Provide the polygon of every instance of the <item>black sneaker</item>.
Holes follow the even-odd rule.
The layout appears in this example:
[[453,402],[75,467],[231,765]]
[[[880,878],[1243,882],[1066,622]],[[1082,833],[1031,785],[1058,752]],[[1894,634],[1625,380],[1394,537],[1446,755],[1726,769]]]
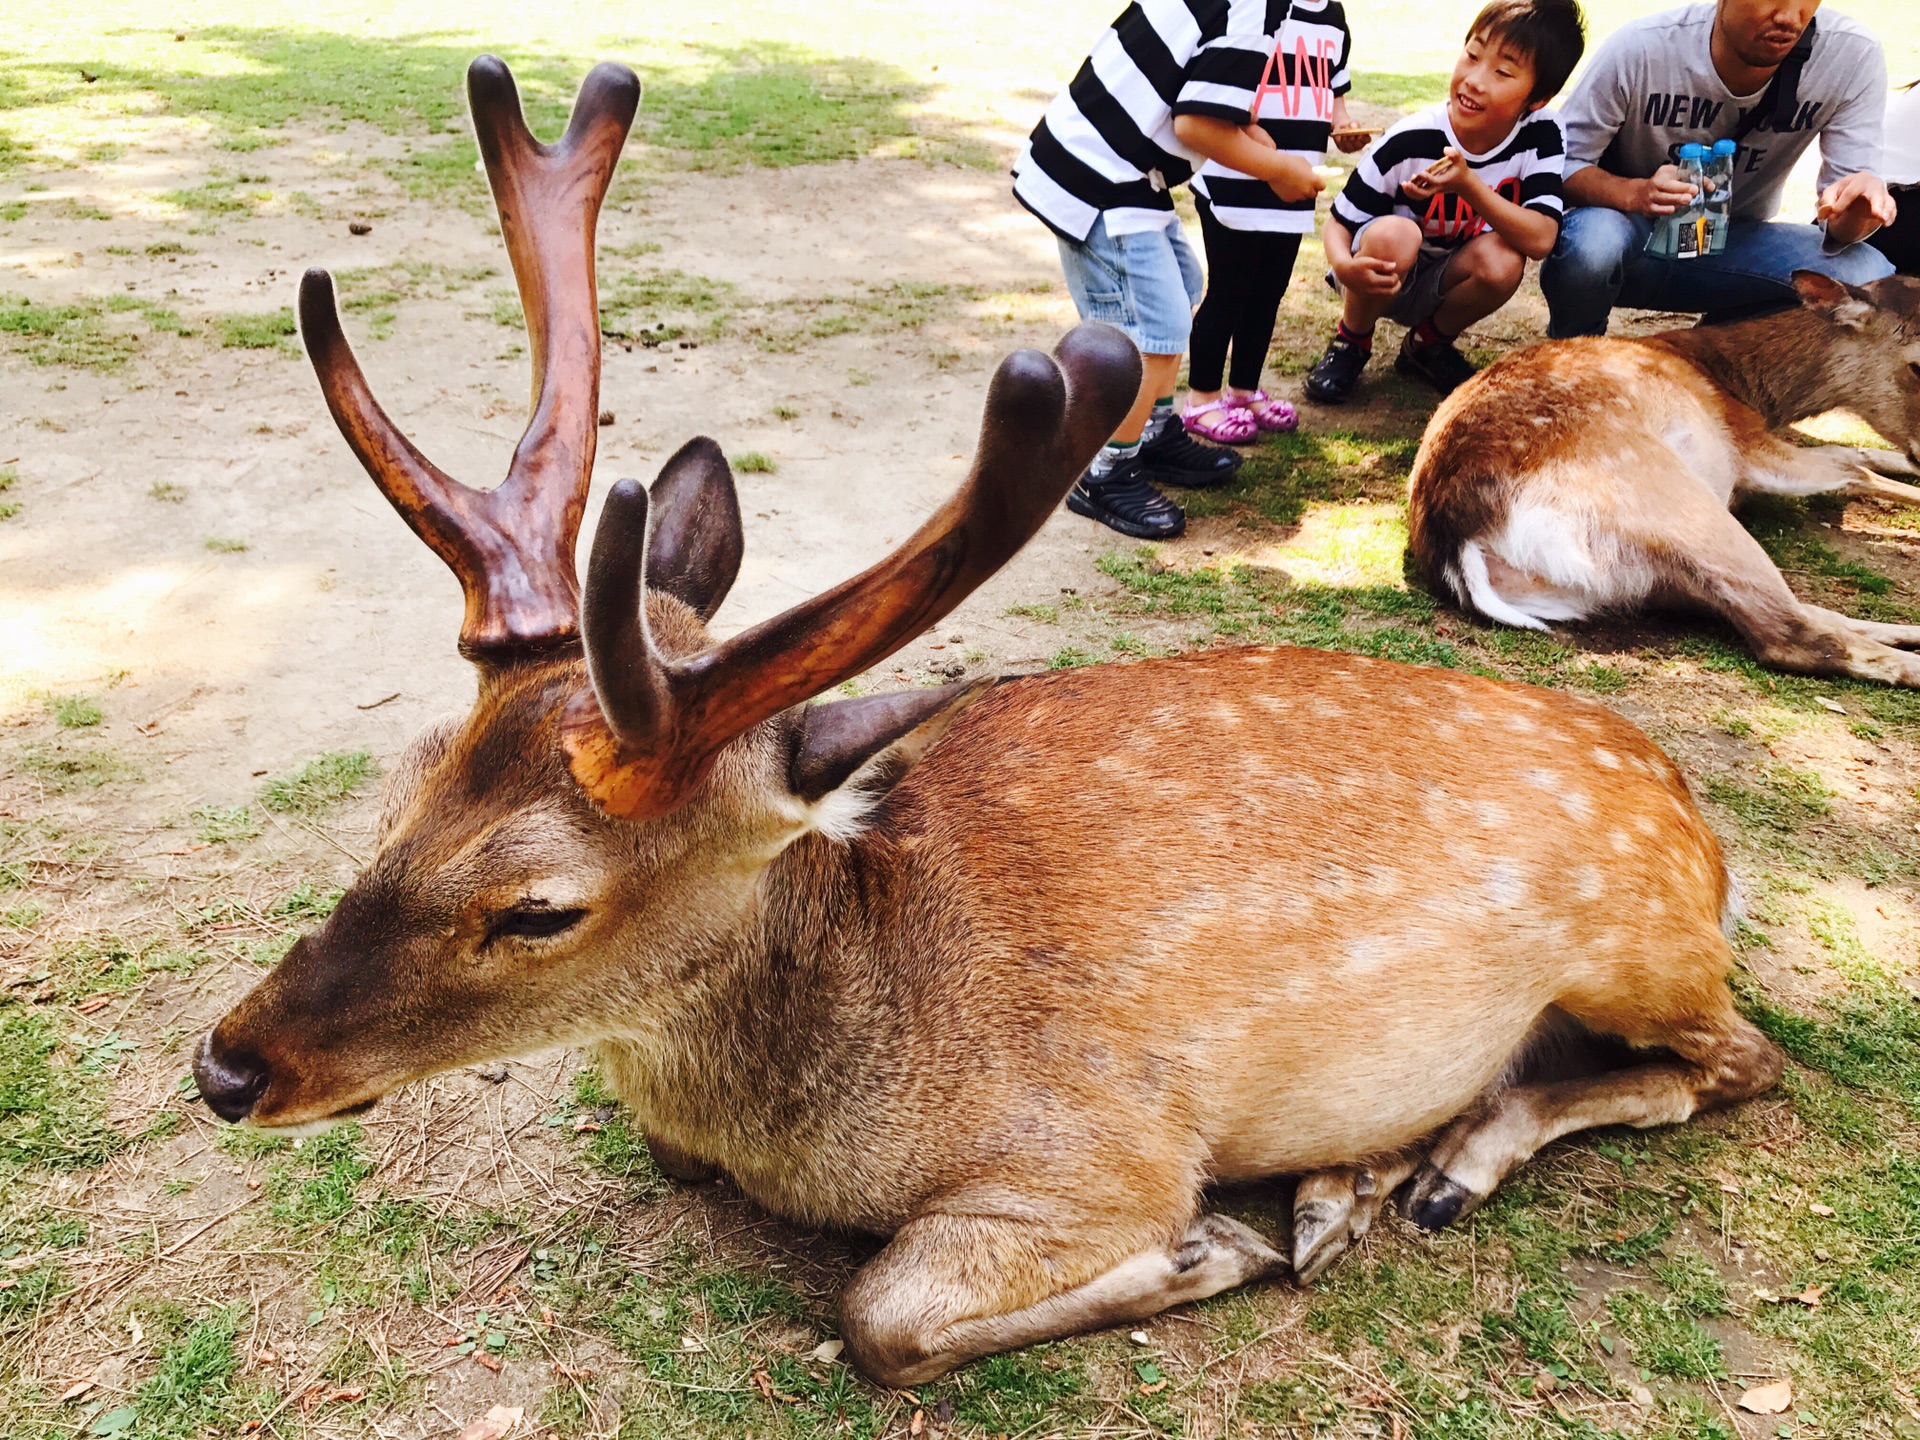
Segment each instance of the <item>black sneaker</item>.
[[1423,380],[1445,397],[1477,373],[1476,367],[1451,344],[1425,345],[1415,342],[1413,332],[1409,331],[1395,360],[1395,370],[1404,375]]
[[1185,429],[1177,415],[1166,420],[1157,434],[1142,444],[1139,457],[1145,477],[1167,484],[1190,489],[1208,488],[1226,482],[1241,466],[1244,457],[1234,451],[1195,440]]
[[1308,398],[1318,403],[1330,405],[1344,403],[1351,395],[1372,355],[1371,347],[1364,347],[1347,340],[1337,333],[1323,354],[1310,371],[1304,387]]
[[1084,473],[1065,498],[1071,512],[1096,520],[1122,534],[1142,540],[1163,540],[1177,537],[1185,530],[1185,514],[1181,507],[1147,483],[1140,458],[1136,455],[1116,462],[1106,475],[1097,480]]

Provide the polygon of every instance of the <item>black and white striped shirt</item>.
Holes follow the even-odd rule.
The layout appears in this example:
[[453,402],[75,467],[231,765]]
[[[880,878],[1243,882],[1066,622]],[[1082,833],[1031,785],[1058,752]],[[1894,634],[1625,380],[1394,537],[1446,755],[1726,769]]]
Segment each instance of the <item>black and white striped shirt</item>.
[[1188,180],[1200,158],[1178,143],[1173,132],[1173,117],[1184,114],[1206,115],[1246,125],[1265,64],[1291,7],[1288,0],[1135,0],[1101,37],[1069,86],[1053,100],[1014,166],[1016,197],[1060,235],[1082,242],[1101,216],[1109,234],[1138,233],[1177,223],[1169,189]]
[[1365,152],[1332,208],[1332,216],[1354,233],[1370,220],[1396,214],[1421,225],[1423,253],[1449,253],[1488,228],[1485,220],[1462,197],[1441,193],[1425,201],[1403,191],[1404,182],[1442,157],[1447,147],[1459,150],[1482,181],[1509,201],[1559,220],[1565,212],[1562,184],[1565,145],[1559,118],[1546,108],[1523,118],[1503,141],[1477,156],[1458,141],[1449,119],[1447,105],[1443,103],[1398,122]]
[[[1260,93],[1256,119],[1282,153],[1292,154],[1311,166],[1323,163],[1331,132],[1333,100],[1350,90],[1349,59],[1351,42],[1342,0],[1293,0],[1280,29],[1270,68],[1263,67],[1264,90]],[[1304,234],[1314,230],[1314,200],[1285,201],[1267,183],[1207,159],[1192,178],[1192,191],[1206,199],[1219,222],[1231,229]]]

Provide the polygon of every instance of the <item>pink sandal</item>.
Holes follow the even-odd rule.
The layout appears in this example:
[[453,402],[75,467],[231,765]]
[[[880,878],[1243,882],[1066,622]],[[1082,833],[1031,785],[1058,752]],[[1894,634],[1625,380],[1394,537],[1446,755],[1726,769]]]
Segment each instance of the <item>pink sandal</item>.
[[1291,403],[1271,397],[1262,388],[1250,393],[1226,397],[1245,409],[1253,418],[1259,431],[1279,433],[1291,432],[1298,427],[1298,413]]
[[1230,445],[1246,444],[1258,437],[1261,426],[1239,397],[1224,396],[1220,399],[1195,407],[1190,400],[1181,417],[1183,428],[1189,433],[1213,442]]

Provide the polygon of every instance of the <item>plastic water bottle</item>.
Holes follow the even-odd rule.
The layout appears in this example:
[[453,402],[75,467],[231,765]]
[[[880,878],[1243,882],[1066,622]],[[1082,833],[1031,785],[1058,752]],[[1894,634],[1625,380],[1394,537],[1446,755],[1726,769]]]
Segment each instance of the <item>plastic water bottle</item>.
[[1698,258],[1703,252],[1702,239],[1706,224],[1705,165],[1708,156],[1707,148],[1695,142],[1681,146],[1679,153],[1679,168],[1682,180],[1694,188],[1694,198],[1685,206],[1671,215],[1660,217],[1655,222],[1647,247],[1649,253],[1665,258],[1684,259]]
[[1730,228],[1734,161],[1738,146],[1731,138],[1714,142],[1705,172],[1706,186],[1707,239],[1706,253],[1719,254],[1725,250]]

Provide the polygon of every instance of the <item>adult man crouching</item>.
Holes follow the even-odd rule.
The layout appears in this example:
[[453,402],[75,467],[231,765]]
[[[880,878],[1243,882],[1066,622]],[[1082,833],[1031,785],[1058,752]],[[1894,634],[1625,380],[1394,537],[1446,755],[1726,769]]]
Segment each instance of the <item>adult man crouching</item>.
[[[1863,240],[1896,217],[1894,200],[1878,175],[1887,84],[1882,46],[1864,26],[1832,11],[1815,21],[1820,0],[1716,0],[1650,16],[1623,26],[1600,48],[1561,112],[1568,145],[1565,197],[1571,210],[1541,275],[1553,338],[1604,334],[1613,306],[1703,314],[1715,321],[1795,303],[1790,277],[1796,269],[1811,269],[1859,285],[1891,273],[1888,260]],[[1736,139],[1731,224],[1725,250],[1710,256],[1674,260],[1645,253],[1656,219],[1686,206],[1693,194],[1674,162],[1686,142],[1710,145],[1723,138]],[[1821,149],[1819,220],[1810,226],[1774,220],[1789,171],[1817,135]]]

